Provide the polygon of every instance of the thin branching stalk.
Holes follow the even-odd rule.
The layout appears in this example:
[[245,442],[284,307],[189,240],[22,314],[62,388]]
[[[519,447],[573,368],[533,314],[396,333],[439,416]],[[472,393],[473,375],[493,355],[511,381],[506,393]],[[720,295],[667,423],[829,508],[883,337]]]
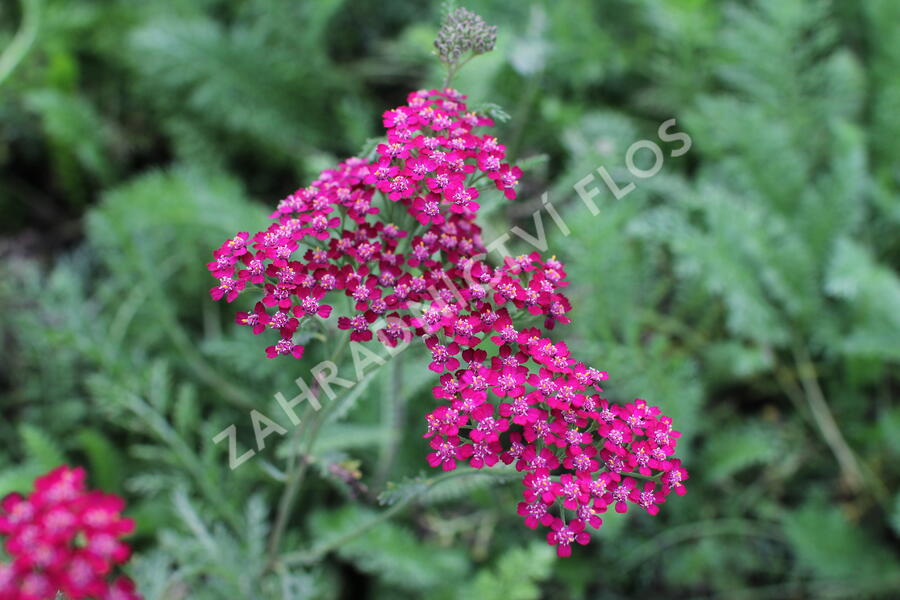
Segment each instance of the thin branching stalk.
[[831,411],[818,380],[818,374],[805,346],[799,343],[793,350],[799,380],[807,403],[824,440],[831,450],[838,462],[844,482],[851,491],[857,492],[867,487],[881,503],[885,502],[887,492],[877,478],[866,476],[864,467],[846,441]]
[[403,354],[401,353],[392,359],[390,368],[391,372],[387,384],[388,388],[383,397],[383,420],[387,435],[381,450],[378,468],[375,479],[375,488],[380,489],[388,478],[395,464],[405,427],[407,399],[403,389]]
[[816,370],[804,346],[800,345],[793,349],[796,368],[805,398],[815,421],[821,433],[824,440],[831,450],[838,462],[845,482],[850,489],[855,492],[860,490],[864,484],[864,477],[855,454],[849,446],[836,422],[819,384]]
[[41,4],[40,0],[21,0],[22,23],[12,42],[0,56],[0,86],[7,79],[30,51],[37,36],[40,26],[40,20]]
[[[338,401],[333,401],[320,411],[319,416],[306,433],[306,443],[302,453],[294,460],[289,454],[289,461],[292,461],[285,488],[279,501],[276,518],[269,540],[267,553],[268,559],[266,570],[272,569],[275,565],[275,561],[291,511],[304,481],[309,464],[309,456],[322,424],[327,416],[328,408],[337,405]],[[330,362],[337,363],[348,346],[348,338],[343,336],[329,359]],[[303,423],[309,418],[311,413],[311,405],[308,404],[304,414]],[[313,394],[318,394],[318,385],[314,384],[311,388]]]
[[646,564],[647,560],[673,546],[692,540],[704,537],[717,535],[762,538],[778,542],[784,542],[785,538],[775,524],[768,525],[747,519],[716,519],[705,521],[698,521],[678,526],[672,527],[638,546],[623,558],[620,563],[622,569],[627,570]]
[[309,551],[299,551],[286,554],[279,559],[278,564],[289,565],[310,564],[316,562],[333,550],[342,546],[365,533],[379,524],[387,521],[401,512],[415,500],[438,484],[457,477],[473,475],[483,475],[483,471],[463,470],[455,470],[447,472],[428,480],[420,490],[397,502],[389,508],[371,519],[356,529],[336,538]]

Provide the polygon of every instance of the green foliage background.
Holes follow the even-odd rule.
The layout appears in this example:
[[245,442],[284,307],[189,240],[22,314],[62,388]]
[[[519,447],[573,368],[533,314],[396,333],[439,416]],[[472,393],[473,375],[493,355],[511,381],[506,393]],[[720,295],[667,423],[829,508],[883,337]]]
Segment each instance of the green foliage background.
[[[88,466],[92,485],[125,495],[138,524],[131,572],[147,600],[246,598],[501,598],[505,600],[656,597],[811,598],[900,597],[900,371],[900,3],[890,0],[836,1],[580,0],[467,3],[500,29],[498,50],[467,65],[454,83],[474,101],[498,103],[513,117],[498,132],[514,156],[531,164],[520,201],[496,205],[488,229],[499,233],[516,224],[529,232],[544,189],[573,231],[565,237],[546,219],[550,249],[568,262],[576,327],[560,330],[581,359],[611,372],[610,399],[646,398],[677,419],[690,478],[688,496],[669,501],[659,517],[609,515],[595,542],[563,561],[513,514],[517,494],[507,474],[427,481],[422,416],[432,404],[421,355],[404,354],[402,370],[383,368],[324,422],[315,446],[298,451],[298,436],[270,437],[265,451],[233,473],[214,434],[237,422],[242,449],[253,446],[249,407],[275,415],[273,393],[294,394],[293,380],[324,356],[314,343],[303,362],[265,360],[259,343],[207,297],[206,259],[227,235],[264,224],[268,207],[337,159],[355,154],[379,130],[379,115],[414,89],[438,84],[441,73],[429,50],[441,12],[437,4],[411,1],[147,0],[5,0],[0,10],[0,335],[3,341],[0,494],[27,488],[34,476],[64,461]],[[573,191],[573,184],[604,165],[622,186],[634,179],[623,166],[626,149],[673,116],[694,143],[682,158],[667,155],[679,145],[662,143],[666,165],[620,201],[604,190],[594,217]],[[299,451],[311,465],[284,543],[302,559],[265,574],[265,544],[285,472]],[[385,489],[391,509],[374,500]]]

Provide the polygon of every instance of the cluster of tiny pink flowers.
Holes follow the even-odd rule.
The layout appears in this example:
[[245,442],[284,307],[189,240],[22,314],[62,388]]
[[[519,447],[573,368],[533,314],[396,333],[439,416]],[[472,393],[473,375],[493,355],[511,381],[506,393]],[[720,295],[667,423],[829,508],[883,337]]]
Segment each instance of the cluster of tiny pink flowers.
[[[674,455],[679,432],[673,430],[671,420],[640,399],[621,407],[602,398],[600,384],[608,375],[573,359],[565,342],[548,339],[539,327],[516,329],[515,322],[535,316],[553,321],[555,302],[561,302],[557,289],[566,285],[563,267],[557,260],[542,261],[536,253],[509,261],[493,280],[493,294],[466,298],[454,304],[436,302],[413,324],[423,326],[432,355],[431,369],[442,374],[432,394],[444,403],[426,416],[427,432],[432,452],[426,457],[430,465],[452,471],[461,460],[478,469],[502,463],[512,464],[523,473],[524,499],[517,508],[528,527],[549,526],[548,542],[556,546],[560,556],[569,556],[572,543],[585,544],[591,539],[585,528],[600,528],[601,516],[611,504],[619,514],[635,504],[654,516],[671,491],[682,496],[687,473]],[[543,301],[529,301],[527,292],[536,281],[547,294]]]
[[7,496],[0,503],[0,536],[5,537],[4,549],[12,560],[9,564],[0,563],[0,600],[40,600],[56,598],[59,592],[68,600],[94,599],[101,600],[140,600],[132,581],[124,576],[113,578],[112,570],[130,557],[130,547],[120,540],[134,528],[133,520],[120,516],[125,504],[121,498],[97,491],[87,491],[84,469],[61,466],[35,480],[33,491],[27,498],[15,493]]
[[674,454],[678,432],[672,429],[671,420],[640,399],[621,407],[600,397],[600,384],[608,375],[573,360],[563,342],[554,343],[534,329],[517,332],[506,325],[490,338],[500,351],[488,361],[485,352],[471,354],[465,368],[441,376],[441,385],[434,388],[433,395],[447,402],[428,414],[426,438],[431,438],[428,463],[451,471],[461,460],[478,469],[499,463],[512,464],[523,473],[524,501],[517,506],[528,527],[549,526],[548,542],[556,546],[560,556],[569,556],[572,543],[585,544],[591,539],[585,527],[599,528],[602,522],[600,515],[612,504],[616,512],[625,513],[630,505],[639,506],[654,516],[670,493],[684,494],[687,474]]
[[[491,125],[490,119],[467,111],[461,97],[453,90],[431,91],[411,93],[408,105],[385,113],[386,142],[377,147],[377,160],[350,159],[322,173],[318,179],[282,200],[272,217],[271,226],[251,236],[244,231],[217,248],[208,267],[219,283],[209,291],[213,299],[232,301],[250,285],[263,295],[252,311],[237,313],[237,322],[259,334],[271,329],[278,333],[275,342],[265,350],[269,358],[285,354],[301,358],[304,348],[294,342],[294,335],[306,320],[328,318],[333,308],[326,298],[342,293],[351,298],[353,313],[338,318],[338,327],[349,331],[353,342],[373,339],[372,324],[381,316],[390,324],[412,305],[431,299],[434,290],[446,294],[451,280],[460,280],[463,271],[457,264],[485,251],[474,218],[478,208],[479,184],[489,183],[513,198],[521,170],[503,162],[504,148],[494,137],[473,133],[476,128]],[[384,336],[395,333],[385,326]]]
[[477,468],[512,462],[523,473],[524,501],[518,508],[529,527],[550,526],[548,540],[567,556],[573,543],[587,543],[586,526],[599,527],[601,514],[611,504],[621,513],[634,503],[654,515],[670,491],[682,494],[687,473],[673,456],[678,432],[672,430],[670,420],[640,400],[622,407],[610,404],[598,394],[606,374],[573,360],[565,343],[551,341],[544,332],[569,321],[570,302],[562,292],[568,283],[563,265],[554,258],[545,259],[538,253],[505,259],[500,266],[489,265],[476,217],[483,189],[495,188],[508,199],[515,199],[521,169],[505,162],[505,149],[495,137],[478,131],[493,124],[489,118],[467,110],[460,93],[448,89],[413,92],[404,106],[383,113],[387,139],[377,147],[375,160],[349,159],[283,200],[272,216],[272,225],[257,234],[240,233],[216,250],[208,268],[219,283],[209,291],[214,300],[233,301],[242,291],[254,289],[263,295],[250,312],[239,312],[235,320],[258,334],[274,329],[276,341],[265,350],[268,357],[303,355],[293,336],[309,319],[328,319],[341,294],[348,298],[347,313],[337,317],[337,328],[348,331],[352,342],[366,342],[375,338],[392,347],[414,335],[423,338],[432,356],[427,368],[441,375],[433,396],[445,403],[428,415],[429,464],[450,470],[462,460]]

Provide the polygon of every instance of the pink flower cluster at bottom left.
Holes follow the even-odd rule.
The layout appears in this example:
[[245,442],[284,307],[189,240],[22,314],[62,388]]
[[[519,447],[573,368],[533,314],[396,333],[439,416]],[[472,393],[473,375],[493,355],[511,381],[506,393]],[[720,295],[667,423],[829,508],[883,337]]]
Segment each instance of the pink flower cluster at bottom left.
[[36,479],[33,491],[27,498],[15,493],[7,496],[0,503],[0,536],[5,537],[4,548],[12,559],[10,563],[0,563],[0,600],[42,600],[56,598],[59,591],[68,600],[141,600],[132,581],[124,576],[113,577],[112,570],[130,557],[130,547],[119,539],[134,529],[133,520],[121,516],[125,501],[116,496],[86,489],[84,469],[61,466]]

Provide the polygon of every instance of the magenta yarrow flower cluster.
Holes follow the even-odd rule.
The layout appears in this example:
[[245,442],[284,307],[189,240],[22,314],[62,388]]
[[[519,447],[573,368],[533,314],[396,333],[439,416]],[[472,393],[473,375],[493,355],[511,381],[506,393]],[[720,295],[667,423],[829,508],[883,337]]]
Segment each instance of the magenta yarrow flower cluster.
[[35,480],[33,491],[27,498],[15,493],[7,496],[0,503],[0,536],[5,537],[4,549],[13,560],[8,564],[0,563],[0,600],[42,600],[56,598],[59,591],[68,600],[96,599],[101,600],[140,600],[131,580],[124,576],[113,577],[113,570],[129,558],[131,548],[119,539],[134,530],[133,520],[121,516],[125,501],[116,496],[86,489],[84,469],[62,466]]
[[513,201],[522,170],[505,162],[505,148],[495,137],[478,131],[493,125],[492,119],[467,109],[459,92],[449,89],[411,92],[407,104],[383,114],[387,135],[372,161],[354,158],[322,172],[317,181],[285,198],[271,216],[273,224],[252,236],[241,232],[217,249],[208,267],[219,283],[209,291],[214,300],[232,301],[245,289],[256,288],[263,296],[250,312],[238,312],[236,320],[259,334],[273,329],[276,341],[265,350],[268,357],[304,354],[294,335],[309,320],[329,318],[340,294],[348,297],[349,313],[338,317],[337,324],[355,343],[377,339],[391,347],[413,335],[423,338],[432,355],[428,368],[442,376],[433,396],[444,403],[426,416],[431,449],[428,463],[449,470],[466,460],[474,469],[512,463],[523,473],[524,499],[518,508],[528,527],[549,526],[548,540],[565,557],[574,543],[584,544],[590,539],[585,527],[599,527],[602,513],[612,504],[619,513],[635,504],[653,515],[669,493],[683,494],[687,473],[673,456],[678,435],[669,419],[640,399],[621,407],[600,397],[607,374],[574,360],[564,342],[551,340],[546,333],[558,323],[569,323],[570,303],[561,290],[569,284],[562,263],[537,253],[506,259],[500,266],[489,265],[477,220],[480,192],[492,187]]

